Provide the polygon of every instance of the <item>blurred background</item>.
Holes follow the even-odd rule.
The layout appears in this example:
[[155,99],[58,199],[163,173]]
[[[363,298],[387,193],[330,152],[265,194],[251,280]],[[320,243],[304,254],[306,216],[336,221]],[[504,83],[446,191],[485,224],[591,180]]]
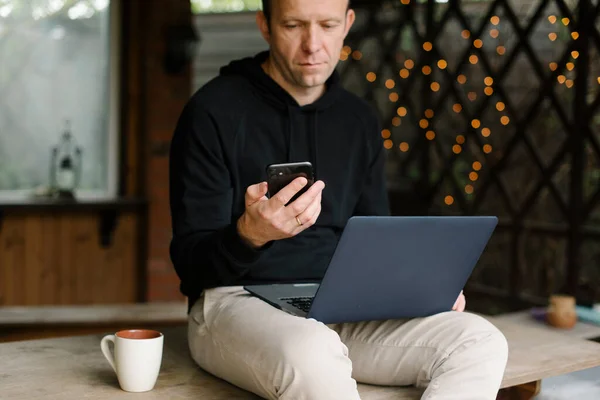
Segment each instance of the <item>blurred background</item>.
[[[377,108],[383,128],[381,135],[387,154],[387,174],[392,210],[395,215],[497,215],[501,222],[467,286],[470,309],[493,314],[546,304],[549,296],[561,292],[575,296],[581,305],[600,302],[600,3],[596,0],[520,0],[444,1],[426,0],[352,1],[358,17],[340,56],[339,70],[346,88],[371,102]],[[174,125],[191,93],[218,74],[219,67],[233,59],[252,55],[267,48],[254,23],[261,0],[0,0],[0,306],[81,305],[150,302],[184,302],[167,252],[171,235],[168,195],[168,152]]]

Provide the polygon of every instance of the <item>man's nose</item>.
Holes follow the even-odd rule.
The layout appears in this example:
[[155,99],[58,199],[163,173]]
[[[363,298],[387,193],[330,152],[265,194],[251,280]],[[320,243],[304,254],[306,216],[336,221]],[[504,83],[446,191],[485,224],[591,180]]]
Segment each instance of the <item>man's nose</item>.
[[319,29],[318,27],[313,25],[309,25],[306,30],[304,35],[303,42],[303,50],[309,53],[314,53],[320,50],[321,46],[321,41]]

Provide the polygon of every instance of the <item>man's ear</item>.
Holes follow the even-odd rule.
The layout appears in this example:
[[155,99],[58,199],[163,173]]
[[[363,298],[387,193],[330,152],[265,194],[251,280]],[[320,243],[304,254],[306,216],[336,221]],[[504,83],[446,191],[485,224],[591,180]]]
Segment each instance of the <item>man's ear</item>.
[[256,15],[256,22],[259,29],[263,37],[268,44],[271,44],[270,39],[270,31],[269,24],[263,12],[262,11],[258,11]]
[[346,37],[355,21],[356,17],[355,11],[353,9],[349,9],[347,12],[346,17],[346,23],[344,35],[344,39]]

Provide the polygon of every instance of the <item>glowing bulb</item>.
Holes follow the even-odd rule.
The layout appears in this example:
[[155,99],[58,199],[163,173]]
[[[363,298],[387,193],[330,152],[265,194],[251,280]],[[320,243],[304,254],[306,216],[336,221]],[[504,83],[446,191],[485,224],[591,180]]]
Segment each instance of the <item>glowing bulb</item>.
[[475,101],[477,98],[477,94],[475,92],[471,91],[472,92],[469,92],[467,96],[470,101]]
[[458,103],[457,103],[453,105],[453,111],[456,113],[460,113],[462,110],[462,105]]
[[484,89],[484,93],[488,96],[492,96],[494,91],[492,87],[487,87]]
[[397,110],[397,114],[401,117],[405,117],[407,114],[407,109],[404,107],[399,107]]
[[555,62],[551,62],[549,65],[551,71],[555,71],[558,67],[558,64]]
[[399,145],[399,149],[403,152],[407,152],[409,149],[409,144],[407,142],[403,142]]
[[428,52],[432,50],[433,46],[431,42],[425,42],[423,45],[423,49]]
[[469,38],[471,34],[469,30],[464,30],[461,32],[461,36],[465,39],[469,39]]
[[507,116],[502,116],[500,120],[503,126],[504,124],[505,126],[509,124],[510,120],[511,119]]
[[424,66],[422,69],[422,73],[425,75],[429,75],[433,72],[432,71],[431,67],[427,66]]
[[474,65],[477,64],[478,60],[478,57],[475,55],[471,55],[469,58],[470,63]]
[[370,82],[374,82],[376,79],[376,74],[373,72],[369,72],[368,74],[367,72],[366,79]]
[[391,137],[391,131],[387,129],[383,129],[381,133],[381,135],[383,139],[387,139]]
[[442,59],[443,60],[439,60],[437,64],[439,69],[440,69],[444,70],[443,69],[447,68],[447,63],[446,61]]
[[577,40],[579,37],[579,33],[574,31],[574,32],[571,33],[571,36],[573,40]]
[[414,66],[415,64],[413,60],[409,59],[407,59],[404,64],[405,68],[409,70],[410,70],[415,67]]
[[435,92],[439,91],[440,89],[440,84],[437,82],[432,82],[431,85],[431,90]]
[[404,79],[408,78],[410,74],[408,70],[406,69],[402,69],[399,73],[400,77]]
[[445,204],[449,206],[453,204],[454,202],[454,198],[452,196],[448,195],[447,195],[444,200]]
[[426,118],[429,118],[430,119],[434,117],[434,111],[430,109],[427,109],[424,114],[425,114]]
[[559,75],[557,78],[557,79],[560,84],[564,84],[566,80],[566,77],[563,75]]
[[434,131],[430,130],[426,132],[426,138],[431,141],[434,140],[435,136],[435,135]]
[[472,165],[473,170],[478,171],[480,171],[482,167],[482,165],[479,161],[475,161]]
[[472,194],[474,191],[474,189],[472,185],[469,184],[465,186],[465,192],[468,194]]
[[498,38],[499,34],[499,33],[498,29],[492,29],[490,32],[490,36],[495,39]]
[[483,45],[483,41],[480,39],[476,39],[473,44],[475,48],[481,48]]
[[565,18],[567,17],[564,18],[561,20],[563,24],[563,25],[568,26],[570,22],[569,18]]
[[552,32],[548,34],[548,37],[550,41],[556,41],[558,36],[557,35],[556,33]]
[[484,82],[486,86],[490,86],[492,85],[494,81],[493,78],[488,76],[484,80]]
[[498,46],[496,50],[499,55],[504,55],[506,52],[506,48],[503,46]]
[[465,84],[467,81],[467,77],[464,75],[462,74],[457,77],[457,81],[461,84]]
[[461,145],[465,143],[465,137],[462,135],[458,135],[456,138],[456,142]]
[[505,104],[502,102],[497,102],[496,106],[497,110],[501,112],[504,111],[505,107]]
[[394,117],[392,120],[392,125],[396,126],[397,127],[401,125],[401,118],[399,117]]
[[473,120],[472,120],[471,124],[473,128],[477,129],[479,128],[481,124],[480,120],[476,119],[475,119]]
[[393,79],[390,79],[386,80],[385,86],[389,89],[393,89],[395,86],[395,81]]
[[391,92],[389,96],[389,100],[392,102],[397,102],[399,100],[399,96],[398,93],[394,92]]
[[550,15],[548,18],[548,19],[551,24],[555,24],[557,21],[557,17],[553,15]]
[[499,24],[500,22],[500,18],[497,16],[493,16],[493,18],[492,16],[490,20],[493,26],[494,24],[495,26]]
[[568,88],[572,88],[574,85],[574,81],[569,79],[569,80],[566,81],[565,84],[567,87]]
[[488,154],[492,152],[492,146],[488,144],[485,144],[483,147],[483,149],[484,153]]
[[460,145],[456,144],[454,146],[453,144],[452,150],[454,154],[460,154],[462,150],[462,147]]
[[573,51],[572,50],[571,55],[574,59],[577,59],[579,56],[579,52],[577,51]]
[[419,126],[423,129],[424,129],[428,128],[429,124],[429,121],[426,119],[421,119],[419,123]]
[[491,131],[488,127],[482,129],[481,134],[484,137],[489,137],[491,133]]
[[393,147],[393,143],[391,139],[390,141],[389,139],[384,141],[384,147],[389,150],[390,149]]
[[475,181],[478,179],[478,173],[473,171],[469,173],[469,179],[474,182]]
[[363,53],[358,50],[355,50],[352,54],[353,59],[358,61],[362,59],[363,55],[361,54]]

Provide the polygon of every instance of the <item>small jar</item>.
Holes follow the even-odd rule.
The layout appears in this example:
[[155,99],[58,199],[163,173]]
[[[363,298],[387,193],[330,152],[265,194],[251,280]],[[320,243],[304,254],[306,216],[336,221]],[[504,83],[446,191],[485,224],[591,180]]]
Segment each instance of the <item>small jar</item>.
[[555,327],[565,329],[572,329],[576,324],[578,319],[575,307],[575,298],[571,296],[559,295],[554,295],[550,297],[550,302],[547,311],[546,319],[547,323]]

